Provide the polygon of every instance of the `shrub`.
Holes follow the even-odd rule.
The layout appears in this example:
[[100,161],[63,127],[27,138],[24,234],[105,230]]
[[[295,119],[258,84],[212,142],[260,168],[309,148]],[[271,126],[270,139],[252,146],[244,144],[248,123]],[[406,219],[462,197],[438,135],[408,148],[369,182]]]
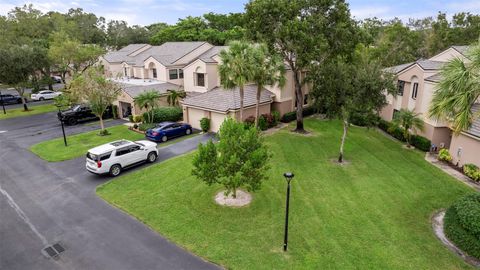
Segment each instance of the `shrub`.
[[274,125],[276,126],[280,120],[280,113],[277,111],[272,111],[272,113],[271,113],[274,119]]
[[403,129],[401,128],[390,124],[390,126],[387,131],[387,132],[395,138],[403,142],[405,142],[404,134],[403,133]]
[[369,112],[354,111],[351,115],[350,118],[350,122],[355,125],[360,126],[368,127],[377,125],[379,121],[379,117],[373,113]]
[[386,132],[388,132],[389,127],[390,129],[391,124],[389,122],[382,119],[379,119],[378,123],[378,127],[382,130]]
[[138,129],[139,127],[139,125],[138,124],[134,124],[133,127],[134,129]]
[[264,115],[261,115],[258,120],[258,126],[263,132],[263,130],[267,130],[268,128],[268,123]]
[[463,171],[465,174],[465,175],[469,177],[475,181],[480,181],[480,169],[474,164],[465,164],[463,167]]
[[151,123],[140,123],[142,124],[138,125],[138,129],[141,131],[145,131],[151,128],[155,127],[155,124]]
[[134,122],[133,115],[129,115],[128,117],[129,121],[133,123]]
[[268,113],[266,114],[262,114],[262,115],[265,119],[267,123],[267,128],[270,128],[275,126],[276,125],[275,120],[272,114]]
[[451,162],[452,161],[452,157],[447,149],[442,149],[439,151],[438,158],[439,160],[447,162]]
[[287,123],[292,121],[296,120],[296,113],[294,110],[293,112],[289,112],[284,114],[281,118],[281,122]]
[[[178,107],[162,107],[154,109],[153,110],[153,123],[158,123],[166,121],[171,121],[176,122],[182,119],[183,117],[183,112],[182,108]],[[143,114],[143,119],[149,119],[147,112]]]
[[99,134],[97,135],[102,136],[110,135],[110,132],[106,129],[102,130],[100,130]]
[[244,121],[245,127],[248,128],[253,127],[255,124],[255,118],[254,116],[251,116],[247,117]]
[[205,117],[200,120],[200,126],[203,132],[208,132],[210,129],[210,119]]
[[112,105],[112,114],[114,119],[118,119],[119,117],[118,110],[118,106],[116,105]]
[[446,236],[462,250],[473,257],[480,258],[480,193],[475,193],[466,196],[455,202],[451,207],[447,209],[444,220],[444,228]]
[[133,121],[134,123],[138,123],[143,122],[143,118],[144,119],[142,115],[134,115],[133,117]]
[[[286,123],[296,120],[296,111],[292,111],[285,114],[280,118],[280,121]],[[303,117],[312,115],[316,113],[316,111],[315,107],[311,106],[303,109]]]
[[426,152],[430,151],[431,145],[431,141],[424,137],[417,135],[412,135],[411,138],[411,144],[418,149]]

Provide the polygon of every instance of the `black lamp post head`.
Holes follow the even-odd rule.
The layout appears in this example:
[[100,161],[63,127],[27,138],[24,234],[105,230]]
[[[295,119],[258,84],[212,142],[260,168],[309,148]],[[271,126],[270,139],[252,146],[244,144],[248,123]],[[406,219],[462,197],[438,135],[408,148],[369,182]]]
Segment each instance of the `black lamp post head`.
[[294,175],[292,172],[285,172],[284,175],[285,179],[289,182],[293,179]]

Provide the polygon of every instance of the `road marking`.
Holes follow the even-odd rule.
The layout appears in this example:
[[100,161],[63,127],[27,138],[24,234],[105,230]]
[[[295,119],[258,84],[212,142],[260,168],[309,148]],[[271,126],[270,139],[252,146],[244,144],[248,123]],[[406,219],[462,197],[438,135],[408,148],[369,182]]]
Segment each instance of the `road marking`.
[[8,132],[5,130],[4,131],[0,131],[0,134]]
[[31,222],[24,212],[21,209],[15,202],[11,196],[0,186],[0,193],[4,195],[6,197],[9,204],[16,212],[17,214],[30,228],[38,237],[42,242],[44,246],[48,245],[48,241],[46,239],[36,228]]

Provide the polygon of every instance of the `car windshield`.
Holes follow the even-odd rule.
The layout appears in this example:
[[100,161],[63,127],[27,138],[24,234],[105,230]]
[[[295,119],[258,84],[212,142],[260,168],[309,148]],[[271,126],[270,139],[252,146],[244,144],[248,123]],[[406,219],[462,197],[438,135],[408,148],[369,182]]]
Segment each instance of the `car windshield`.
[[74,105],[71,109],[74,111],[77,111],[83,106],[79,105]]
[[162,130],[166,128],[171,126],[171,123],[166,123],[162,124],[158,124],[156,128],[158,130]]

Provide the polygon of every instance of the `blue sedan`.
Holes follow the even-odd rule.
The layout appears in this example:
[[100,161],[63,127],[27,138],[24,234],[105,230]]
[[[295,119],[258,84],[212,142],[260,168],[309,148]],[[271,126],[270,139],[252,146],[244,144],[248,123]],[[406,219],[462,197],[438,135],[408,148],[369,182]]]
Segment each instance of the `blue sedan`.
[[185,135],[188,135],[192,133],[192,128],[189,124],[172,122],[162,122],[152,129],[148,129],[145,133],[147,139],[154,141],[160,141],[164,142],[171,138],[177,137]]

